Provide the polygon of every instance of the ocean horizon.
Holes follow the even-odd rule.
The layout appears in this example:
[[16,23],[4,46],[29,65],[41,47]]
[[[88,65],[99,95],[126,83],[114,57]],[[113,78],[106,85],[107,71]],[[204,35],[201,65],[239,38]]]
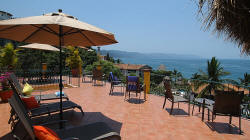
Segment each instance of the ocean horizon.
[[[170,59],[162,58],[164,59],[156,58],[146,58],[148,57],[142,58],[128,58],[122,57],[124,58],[118,58],[121,59],[123,63],[138,64],[145,64],[151,66],[156,71],[161,64],[165,65],[167,71],[168,70],[172,70],[176,69],[177,71],[181,72],[184,77],[187,78],[191,78],[192,74],[201,70],[205,72],[207,67],[207,60],[210,60],[208,59],[201,58],[187,59]],[[249,73],[250,69],[250,60],[242,59],[218,59],[225,71],[230,72],[230,75],[223,77],[226,78],[235,80],[239,80],[239,78],[243,78],[245,72]]]

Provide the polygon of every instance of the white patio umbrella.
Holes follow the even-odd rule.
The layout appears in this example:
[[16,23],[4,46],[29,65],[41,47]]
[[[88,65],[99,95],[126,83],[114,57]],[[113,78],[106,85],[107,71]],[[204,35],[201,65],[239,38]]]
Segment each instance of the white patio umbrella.
[[[60,9],[58,13],[52,13],[39,16],[28,17],[24,18],[20,18],[5,20],[0,21],[0,38],[15,40],[20,42],[33,43],[50,44],[48,45],[58,46],[60,50],[60,84],[59,82],[60,93],[62,93],[62,46],[69,46],[67,45],[76,46],[99,46],[112,44],[117,42],[115,39],[113,34],[89,24],[79,21],[72,16],[66,15]],[[60,94],[60,119],[63,119],[62,106],[62,94]]]
[[32,49],[43,50],[54,51],[58,52],[61,51],[57,48],[50,45],[46,44],[33,43],[31,44],[20,46],[17,47],[21,48],[25,48]]

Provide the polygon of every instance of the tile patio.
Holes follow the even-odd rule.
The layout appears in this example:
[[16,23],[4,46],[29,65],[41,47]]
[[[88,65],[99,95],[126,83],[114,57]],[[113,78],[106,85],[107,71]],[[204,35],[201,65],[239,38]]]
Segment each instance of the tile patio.
[[[180,139],[184,140],[200,139],[204,140],[209,139],[218,139],[222,140],[235,139],[250,139],[250,121],[242,118],[242,125],[243,135],[238,135],[238,118],[234,117],[231,126],[228,125],[228,117],[216,116],[215,123],[207,122],[207,115],[204,122],[201,121],[201,113],[198,112],[198,108],[196,108],[193,116],[187,116],[188,105],[183,103],[180,104],[180,109],[177,109],[177,105],[175,106],[174,115],[169,115],[170,107],[170,102],[166,103],[165,109],[162,109],[163,97],[152,95],[148,95],[146,102],[138,104],[136,99],[130,102],[124,101],[124,96],[120,93],[120,89],[115,89],[116,93],[112,96],[109,96],[110,83],[108,83],[104,86],[94,86],[90,83],[81,83],[81,88],[69,88],[64,90],[69,96],[70,100],[71,100],[82,106],[85,113],[85,117],[81,117],[80,111],[76,109],[73,111],[71,110],[64,113],[64,119],[69,120],[69,127],[82,124],[86,124],[99,121],[103,121],[109,124],[109,126],[119,133],[124,140],[150,140],[155,139],[159,140],[172,139]],[[8,123],[10,107],[7,103],[0,103],[0,139],[9,139],[10,127]],[[54,119],[59,116],[54,115]],[[47,91],[51,93],[55,91]]]

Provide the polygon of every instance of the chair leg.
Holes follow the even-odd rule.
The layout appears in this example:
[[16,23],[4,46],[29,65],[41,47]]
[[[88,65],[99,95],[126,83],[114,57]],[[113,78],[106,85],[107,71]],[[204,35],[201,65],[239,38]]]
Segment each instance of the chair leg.
[[83,117],[84,115],[84,113],[81,106],[76,107],[81,111],[82,115]]
[[167,97],[165,96],[163,107],[163,109],[164,109]]
[[208,111],[208,121],[210,121],[210,113],[209,109],[207,109]]
[[174,102],[172,102],[171,108],[170,115],[172,115],[174,104]]
[[188,103],[188,113],[190,117],[190,100]]
[[194,108],[194,104],[193,103],[192,114],[193,115]]
[[239,116],[239,134],[243,133],[241,131],[241,116]]
[[201,105],[199,105],[199,113],[200,111]]
[[112,91],[112,84],[111,86],[109,95],[111,95]]
[[232,120],[232,116],[230,116],[229,119],[229,124],[231,124]]
[[212,123],[214,120],[214,113],[212,111]]

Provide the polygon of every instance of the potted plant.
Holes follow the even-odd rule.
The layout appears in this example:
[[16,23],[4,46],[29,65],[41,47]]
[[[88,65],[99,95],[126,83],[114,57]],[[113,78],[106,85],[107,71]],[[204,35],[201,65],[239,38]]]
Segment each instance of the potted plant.
[[66,65],[70,67],[72,72],[72,76],[76,77],[79,76],[80,72],[81,72],[81,68],[83,63],[81,57],[80,57],[78,48],[72,47],[73,46],[68,46],[69,54],[67,58],[66,59]]
[[12,71],[16,65],[18,61],[17,53],[19,50],[14,48],[12,44],[11,43],[7,43],[0,51],[0,62],[1,68],[2,68],[8,71]]
[[10,88],[9,83],[8,85],[8,80],[7,80],[9,77],[9,73],[7,72],[3,74],[0,76],[1,91],[0,89],[0,97],[2,101],[3,102],[7,102],[10,97],[12,96],[13,92]]

